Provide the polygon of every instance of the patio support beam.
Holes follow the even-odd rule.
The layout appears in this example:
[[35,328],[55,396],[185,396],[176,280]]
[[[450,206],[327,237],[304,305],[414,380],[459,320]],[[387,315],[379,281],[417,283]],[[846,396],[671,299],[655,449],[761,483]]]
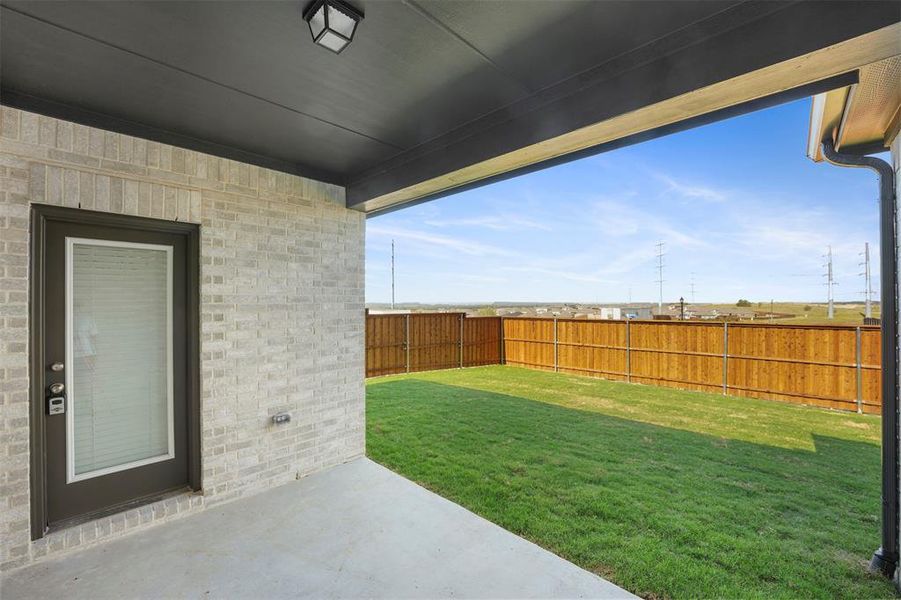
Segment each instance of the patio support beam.
[[899,459],[898,448],[898,285],[896,253],[898,249],[896,222],[897,213],[894,174],[892,166],[879,158],[836,152],[832,138],[822,141],[822,152],[828,162],[838,166],[871,169],[877,173],[879,182],[880,215],[881,317],[882,403],[882,545],[874,554],[870,564],[871,570],[893,578],[898,564],[899,549],[898,544]]

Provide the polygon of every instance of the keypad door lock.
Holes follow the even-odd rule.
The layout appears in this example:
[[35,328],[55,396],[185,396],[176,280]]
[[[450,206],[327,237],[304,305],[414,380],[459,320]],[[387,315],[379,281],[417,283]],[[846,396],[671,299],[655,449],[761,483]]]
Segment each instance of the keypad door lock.
[[61,414],[65,413],[65,397],[63,393],[65,390],[65,384],[60,382],[49,384],[48,389],[48,401],[47,410],[49,415]]
[[65,397],[61,396],[55,396],[48,398],[48,414],[51,415],[61,414],[65,413]]

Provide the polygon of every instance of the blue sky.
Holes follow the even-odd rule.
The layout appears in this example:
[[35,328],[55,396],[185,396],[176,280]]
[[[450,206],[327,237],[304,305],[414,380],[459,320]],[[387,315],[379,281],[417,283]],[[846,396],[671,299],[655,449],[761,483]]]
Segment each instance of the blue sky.
[[738,299],[808,301],[825,301],[823,257],[829,244],[833,247],[837,300],[861,300],[863,287],[859,265],[864,242],[870,242],[875,287],[878,291],[878,200],[875,176],[868,171],[814,163],[804,156],[810,100],[803,100],[475,189],[368,220],[366,240],[366,302],[390,302],[390,243],[397,242],[397,302],[472,303],[499,301],[556,302],[622,302],[628,300],[653,302],[657,299],[655,242],[665,241],[664,301],[689,298],[693,272],[697,302],[734,302]]

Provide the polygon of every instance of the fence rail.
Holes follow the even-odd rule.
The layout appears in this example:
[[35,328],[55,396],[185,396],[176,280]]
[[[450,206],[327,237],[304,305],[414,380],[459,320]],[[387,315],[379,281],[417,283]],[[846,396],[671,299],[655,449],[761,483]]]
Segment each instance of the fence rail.
[[412,313],[408,314],[366,315],[366,377],[400,373],[495,364],[501,364],[501,317],[482,317],[468,318],[462,313]]
[[366,377],[398,373],[493,364],[504,364],[632,382],[787,401],[866,413],[880,413],[880,332],[878,327],[833,325],[821,326],[736,323],[708,323],[669,321],[612,321],[536,318],[467,317],[461,313],[416,313],[366,316]]

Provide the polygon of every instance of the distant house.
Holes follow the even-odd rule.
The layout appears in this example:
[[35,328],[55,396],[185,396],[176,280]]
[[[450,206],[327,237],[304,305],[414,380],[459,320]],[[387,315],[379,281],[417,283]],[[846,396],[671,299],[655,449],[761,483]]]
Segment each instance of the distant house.
[[618,320],[622,318],[622,310],[618,307],[602,307],[600,310],[600,319],[611,319]]
[[652,319],[652,309],[649,307],[629,307],[622,309],[622,318],[633,320],[648,320]]

